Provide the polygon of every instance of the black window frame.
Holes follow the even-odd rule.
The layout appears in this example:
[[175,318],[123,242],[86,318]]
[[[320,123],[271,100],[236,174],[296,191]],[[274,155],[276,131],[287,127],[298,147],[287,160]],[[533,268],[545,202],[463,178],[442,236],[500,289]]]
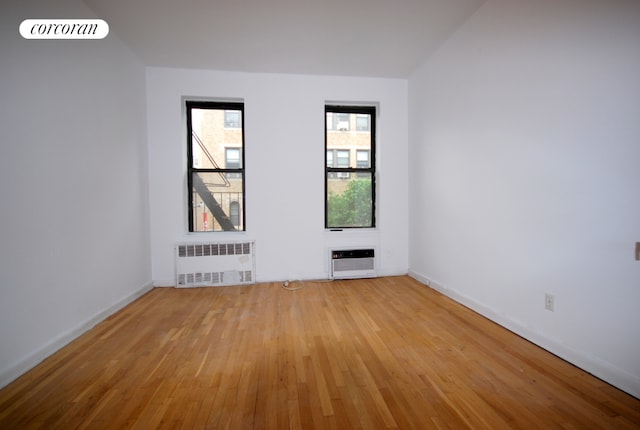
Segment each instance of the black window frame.
[[[185,100],[187,129],[187,184],[188,206],[188,231],[191,233],[217,233],[235,231],[246,231],[246,212],[245,208],[246,196],[245,153],[245,133],[244,126],[245,122],[244,113],[244,102],[232,102]],[[242,146],[240,150],[240,168],[199,168],[193,167],[192,128],[192,109],[233,110],[239,110],[241,115],[240,126],[242,141]],[[198,231],[194,230],[194,208],[193,173],[218,173],[223,175],[230,174],[234,177],[242,179],[242,197],[240,215],[242,222],[242,229],[240,230],[234,224],[234,230]],[[225,115],[225,129],[226,127],[226,112]]]
[[[376,228],[376,130],[377,110],[376,106],[358,105],[339,105],[327,104],[325,107],[325,147],[324,156],[325,176],[324,183],[325,187],[324,198],[324,223],[325,229],[332,230]],[[369,151],[370,159],[369,167],[365,168],[351,167],[343,168],[328,166],[327,152],[337,148],[329,147],[328,134],[330,131],[340,133],[334,128],[335,124],[328,123],[328,113],[347,114],[365,114],[370,116],[369,130],[371,139]],[[329,199],[329,180],[338,177],[338,173],[348,173],[350,177],[358,177],[360,172],[371,176],[371,195],[372,201],[371,212],[371,224],[366,226],[329,226],[328,197]],[[337,160],[334,155],[333,164],[337,164]]]

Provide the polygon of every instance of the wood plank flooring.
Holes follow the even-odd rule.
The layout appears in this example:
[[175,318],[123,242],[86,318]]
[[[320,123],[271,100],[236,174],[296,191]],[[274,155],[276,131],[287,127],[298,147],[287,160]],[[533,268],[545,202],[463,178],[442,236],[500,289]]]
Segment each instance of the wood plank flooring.
[[251,286],[190,289],[157,288],[100,324],[0,391],[0,429],[465,429],[640,429],[640,401],[585,373],[406,276],[325,283],[304,283],[304,288],[287,292],[278,282]]

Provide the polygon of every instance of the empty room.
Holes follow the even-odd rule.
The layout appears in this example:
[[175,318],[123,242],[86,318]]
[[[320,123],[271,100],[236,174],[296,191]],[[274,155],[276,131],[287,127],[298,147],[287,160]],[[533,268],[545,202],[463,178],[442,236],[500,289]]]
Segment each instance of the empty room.
[[501,428],[640,429],[640,69],[640,2],[633,0],[328,0],[168,1],[149,0],[7,0],[0,7],[0,429],[160,428],[283,429],[497,429]]

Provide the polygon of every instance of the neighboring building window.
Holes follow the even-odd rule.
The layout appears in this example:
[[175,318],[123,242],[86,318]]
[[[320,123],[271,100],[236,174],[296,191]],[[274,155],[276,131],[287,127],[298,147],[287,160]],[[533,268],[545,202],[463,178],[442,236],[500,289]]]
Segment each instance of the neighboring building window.
[[356,150],[356,166],[359,168],[369,168],[370,166],[370,162],[369,157],[370,151],[368,150]]
[[[375,227],[375,124],[376,112],[375,107],[365,106],[346,106],[326,105],[325,110],[325,228],[360,228]],[[353,128],[349,124],[356,124]]]
[[225,167],[228,169],[237,169],[241,167],[240,148],[225,148]]
[[370,131],[370,119],[369,115],[357,114],[356,115],[356,130],[359,131]]
[[[368,169],[370,166],[370,150],[356,150],[356,164],[357,168],[362,169]],[[368,172],[362,172],[358,173],[358,177],[367,177]]]
[[[242,165],[241,158],[241,148],[225,148],[225,169],[240,169]],[[228,173],[227,176],[228,179],[237,179],[241,177],[238,173]]]
[[225,128],[242,128],[242,110],[225,110]]
[[187,175],[189,201],[188,206],[189,232],[218,231],[245,231],[244,204],[245,200],[244,141],[243,117],[244,103],[186,101],[187,119],[188,158]]
[[336,151],[337,157],[337,162],[335,167],[340,168],[349,168],[350,166],[350,150],[338,150]]
[[230,219],[232,223],[236,227],[240,225],[240,205],[237,201],[233,201],[230,205]]
[[[327,149],[327,167],[340,168],[350,168],[350,150],[338,149]],[[338,178],[345,179],[350,177],[350,174],[347,172],[329,172],[329,178]]]
[[327,112],[327,130],[344,131],[349,131],[350,127],[350,114],[346,113],[331,112]]

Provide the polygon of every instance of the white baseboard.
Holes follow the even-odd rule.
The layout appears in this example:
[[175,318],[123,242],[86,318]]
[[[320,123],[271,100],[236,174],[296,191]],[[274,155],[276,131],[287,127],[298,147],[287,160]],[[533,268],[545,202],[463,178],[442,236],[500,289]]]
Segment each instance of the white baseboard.
[[518,322],[501,315],[493,309],[453,289],[448,288],[441,283],[415,271],[409,271],[409,276],[493,321],[507,329],[561,358],[629,394],[640,399],[640,378],[599,358],[571,348],[530,329]]
[[325,280],[329,279],[329,274],[325,272],[318,272],[314,273],[308,273],[304,274],[296,273],[288,273],[284,275],[279,274],[263,276],[256,277],[256,283],[263,283],[278,282],[291,281],[289,282],[298,281],[304,281]]
[[0,388],[4,387],[40,363],[45,359],[104,320],[108,317],[145,294],[153,288],[152,283],[148,283],[138,290],[124,297],[104,310],[94,315],[71,330],[58,336],[42,347],[30,354],[23,360],[0,373]]
[[173,280],[154,280],[152,283],[153,287],[175,287],[176,285],[176,279],[171,279]]
[[[302,280],[302,281],[325,280],[330,279],[330,274],[327,272],[318,272],[314,273],[309,273],[302,275],[301,274],[289,273],[285,275],[278,275],[256,276],[256,283],[283,282],[287,280],[292,281]],[[400,276],[407,275],[407,270],[401,270],[378,272],[377,277]],[[153,280],[153,287],[175,287],[175,279],[170,280]]]

